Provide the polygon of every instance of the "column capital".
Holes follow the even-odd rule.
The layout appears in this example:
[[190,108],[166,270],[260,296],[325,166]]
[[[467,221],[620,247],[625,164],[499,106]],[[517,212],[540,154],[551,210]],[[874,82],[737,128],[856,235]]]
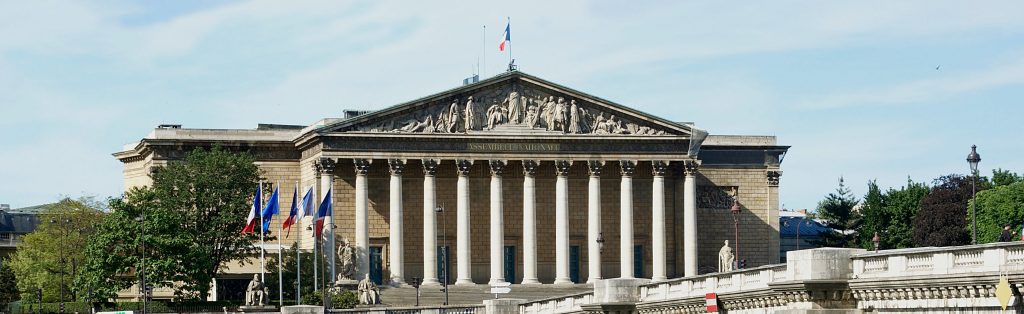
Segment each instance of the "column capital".
[[634,160],[620,160],[620,165],[621,175],[624,176],[631,176],[635,173],[636,167],[636,161]]
[[502,176],[503,173],[506,165],[506,161],[504,160],[490,160],[489,163],[490,173],[491,171],[492,176]]
[[602,169],[605,163],[603,160],[588,160],[587,162],[590,176],[599,177],[601,174]]
[[422,165],[424,170],[424,174],[427,176],[434,176],[436,173],[439,162],[439,160],[437,159],[422,159]]
[[373,159],[367,159],[357,158],[353,159],[356,175],[366,175],[369,169]]
[[539,165],[539,162],[536,160],[523,160],[522,162],[523,166],[524,176],[534,176]]
[[332,158],[324,158],[322,157],[316,162],[314,167],[322,174],[333,174],[336,165],[336,161]]
[[767,182],[769,186],[771,186],[775,187],[779,186],[780,178],[781,174],[782,176],[782,171],[776,170],[769,170],[766,174],[767,178]]
[[572,164],[572,160],[556,160],[555,162],[556,174],[558,176],[567,176],[570,170]]
[[683,169],[683,171],[684,175],[689,176],[695,176],[698,171],[699,165],[700,167],[700,162],[695,160],[691,161],[688,161],[684,162]]
[[404,170],[405,163],[405,159],[388,159],[389,169],[391,175],[402,175],[402,174]]
[[460,176],[468,176],[470,171],[471,171],[473,164],[473,160],[463,159],[458,159],[460,160],[456,160],[457,169],[459,177]]
[[653,161],[652,162],[652,174],[655,176],[663,176],[668,172],[669,168],[669,163],[663,160],[655,160]]

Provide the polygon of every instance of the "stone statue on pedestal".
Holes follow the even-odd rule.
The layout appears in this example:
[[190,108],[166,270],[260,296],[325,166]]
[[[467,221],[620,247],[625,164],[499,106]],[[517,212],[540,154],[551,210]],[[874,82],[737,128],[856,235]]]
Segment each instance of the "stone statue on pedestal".
[[719,259],[718,272],[727,272],[732,271],[735,259],[732,249],[729,245],[729,241],[725,239],[723,247],[720,250],[719,255]]
[[259,274],[254,274],[253,280],[249,284],[247,288],[246,293],[245,306],[262,306],[267,305],[267,292],[265,286],[260,279]]
[[355,281],[354,277],[356,276],[357,266],[356,248],[350,245],[348,240],[346,238],[339,247],[338,250],[338,256],[340,264],[340,268],[337,274],[336,282],[349,281]]
[[359,300],[360,304],[369,305],[381,304],[379,288],[370,280],[369,273],[364,278],[364,279],[359,282],[358,286],[358,290]]

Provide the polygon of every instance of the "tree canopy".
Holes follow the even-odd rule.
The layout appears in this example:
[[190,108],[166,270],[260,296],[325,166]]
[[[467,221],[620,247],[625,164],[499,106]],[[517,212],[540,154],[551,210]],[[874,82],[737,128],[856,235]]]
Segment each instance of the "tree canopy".
[[883,194],[874,181],[870,182],[864,205],[861,210],[863,221],[858,238],[858,246],[867,249],[873,248],[874,244],[872,240],[875,232],[879,233],[881,241],[880,248],[889,249],[914,247],[913,238],[914,232],[913,221],[920,207],[920,201],[929,191],[929,187],[924,183],[915,182],[908,177],[907,184],[899,189],[890,188]]
[[20,299],[20,298],[16,284],[16,276],[10,264],[10,259],[0,259],[0,308],[9,303]]
[[212,280],[228,261],[243,261],[258,249],[252,245],[254,234],[241,234],[245,218],[250,210],[252,193],[259,179],[259,171],[252,156],[246,153],[235,153],[215,146],[212,150],[196,149],[187,154],[183,160],[169,162],[166,167],[156,168],[152,171],[153,186],[129,190],[122,198],[111,201],[112,213],[100,225],[98,235],[88,245],[89,260],[86,266],[88,273],[81,284],[108,287],[104,292],[109,294],[125,288],[138,281],[136,271],[142,267],[147,284],[173,288],[177,297],[184,299],[206,299]]
[[[914,220],[914,245],[919,246],[950,246],[971,244],[971,237],[969,221],[968,201],[972,198],[972,183],[977,177],[952,174],[935,179],[934,185],[926,196],[921,199],[921,210]],[[976,181],[978,191],[988,188],[987,180],[981,178]]]
[[102,219],[104,215],[102,211],[103,205],[91,198],[70,199],[65,198],[48,207],[40,215],[40,224],[36,230],[26,235],[18,249],[11,257],[10,264],[18,280],[17,285],[23,299],[31,299],[37,289],[42,289],[44,301],[51,302],[58,301],[63,290],[65,302],[81,297],[85,297],[85,290],[76,288],[72,284],[80,273],[81,266],[86,259],[86,255],[83,249],[85,245],[95,232],[95,227]]
[[821,233],[821,239],[818,244],[827,247],[851,247],[856,245],[856,240],[861,222],[860,214],[855,210],[858,200],[844,184],[844,179],[840,177],[838,186],[835,192],[827,195],[825,199],[818,203],[816,212],[817,216],[829,230]]
[[996,242],[1003,227],[1006,223],[1011,225],[1011,230],[1016,233],[1015,238],[1019,239],[1021,235],[1022,223],[1024,223],[1024,182],[1017,182],[1006,185],[1002,185],[977,193],[978,243]]

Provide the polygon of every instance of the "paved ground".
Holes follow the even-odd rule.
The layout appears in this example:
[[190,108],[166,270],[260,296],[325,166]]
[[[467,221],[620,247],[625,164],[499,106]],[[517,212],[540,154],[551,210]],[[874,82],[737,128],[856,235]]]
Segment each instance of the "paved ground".
[[[587,284],[563,285],[553,285],[549,284],[539,285],[516,285],[510,287],[512,292],[497,296],[501,298],[516,298],[530,300],[535,300],[592,291],[593,287]],[[493,299],[495,295],[489,293],[490,285],[451,285],[449,293],[449,305],[479,305],[486,299]],[[404,284],[401,288],[381,287],[381,295],[382,303],[392,306],[412,306],[416,304],[416,289]],[[420,287],[420,305],[439,305],[443,303],[445,296],[439,285],[434,287]]]

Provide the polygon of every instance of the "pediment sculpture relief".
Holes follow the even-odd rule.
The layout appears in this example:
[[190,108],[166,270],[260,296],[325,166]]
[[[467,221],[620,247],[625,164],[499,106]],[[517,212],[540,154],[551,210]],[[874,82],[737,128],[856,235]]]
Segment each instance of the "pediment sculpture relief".
[[358,127],[355,130],[367,132],[426,133],[464,133],[488,131],[497,133],[503,130],[548,132],[568,134],[623,135],[666,135],[665,130],[653,126],[648,123],[636,121],[619,116],[603,107],[535,89],[522,89],[505,88],[480,92],[462,99],[454,98],[444,103],[431,104],[421,109],[391,117],[384,121]]

